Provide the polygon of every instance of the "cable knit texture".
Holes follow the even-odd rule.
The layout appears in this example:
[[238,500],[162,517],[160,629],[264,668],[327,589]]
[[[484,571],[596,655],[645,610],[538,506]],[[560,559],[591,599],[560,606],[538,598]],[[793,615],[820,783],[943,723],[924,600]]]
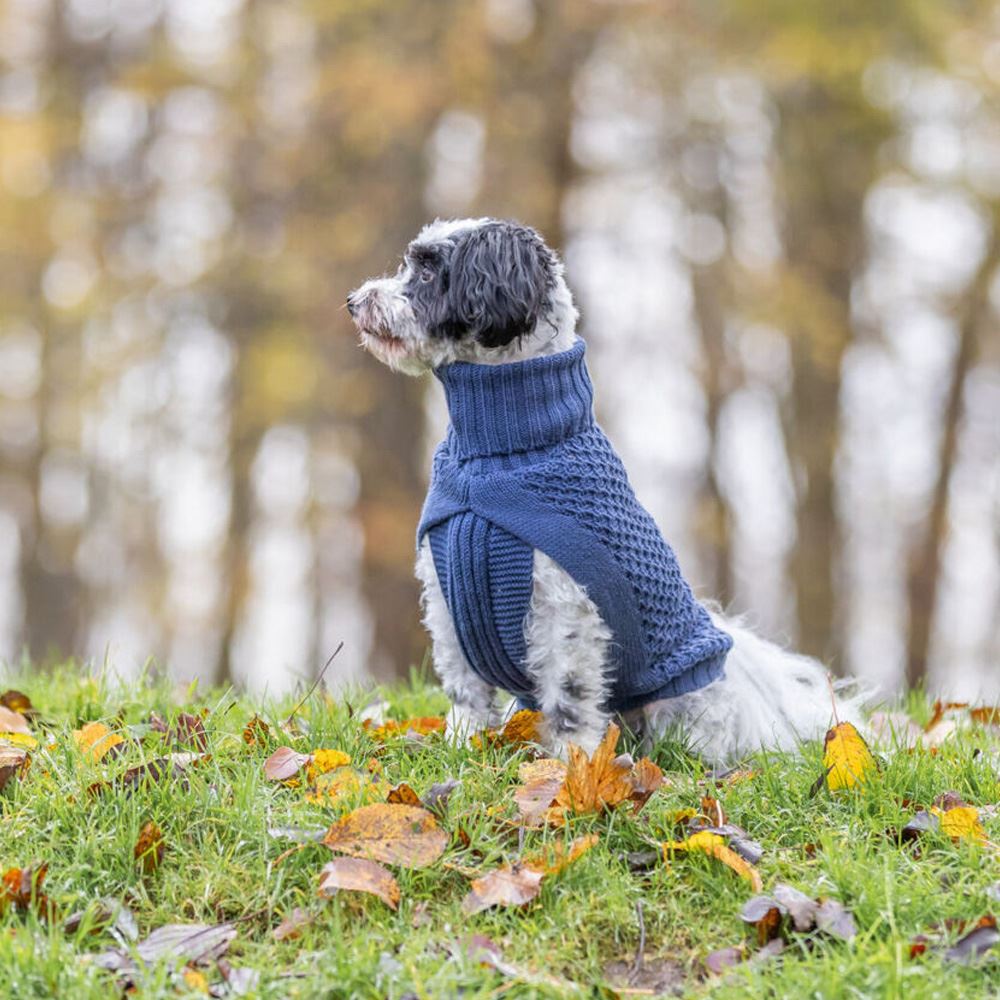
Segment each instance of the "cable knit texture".
[[544,551],[586,590],[614,635],[609,666],[610,710],[621,711],[696,690],[721,676],[732,639],[714,626],[682,575],[674,553],[634,494],[621,461],[593,417],[593,390],[586,367],[584,342],[578,339],[570,351],[499,366],[455,363],[436,370],[444,387],[452,424],[435,454],[431,483],[418,530],[418,541],[428,537],[438,576],[466,658],[479,676],[536,707],[535,693],[523,668],[525,657],[524,622],[531,600],[533,549]]

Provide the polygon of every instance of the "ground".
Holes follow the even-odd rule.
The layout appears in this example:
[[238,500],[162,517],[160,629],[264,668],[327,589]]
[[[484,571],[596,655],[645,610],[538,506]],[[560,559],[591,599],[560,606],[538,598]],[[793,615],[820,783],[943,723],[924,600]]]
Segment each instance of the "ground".
[[[678,741],[663,741],[652,754],[668,780],[637,813],[630,804],[534,830],[518,831],[515,798],[519,765],[535,756],[531,746],[451,747],[440,735],[384,737],[362,727],[358,712],[372,695],[333,699],[313,693],[297,711],[289,734],[280,727],[296,703],[259,704],[229,693],[173,692],[164,681],[122,686],[67,669],[22,672],[4,684],[28,695],[37,714],[28,717],[38,744],[25,771],[10,778],[0,796],[0,866],[5,871],[44,861],[46,901],[9,902],[0,918],[0,995],[11,997],[107,998],[123,987],[91,957],[118,946],[111,931],[100,926],[101,899],[124,902],[144,937],[163,924],[235,922],[236,935],[224,959],[231,967],[260,973],[250,995],[263,997],[430,998],[677,996],[718,1000],[740,997],[986,997],[1000,992],[1000,946],[970,965],[946,960],[945,952],[983,916],[998,908],[1000,822],[988,807],[1000,801],[996,729],[975,725],[956,733],[936,750],[882,750],[882,769],[858,789],[810,792],[822,770],[822,746],[749,760],[750,774],[717,784]],[[318,897],[319,870],[335,856],[325,844],[306,838],[367,801],[384,800],[384,787],[406,781],[419,795],[446,779],[460,780],[439,819],[450,844],[439,859],[421,870],[387,864],[402,891],[398,910],[360,891]],[[814,897],[834,898],[852,911],[858,933],[848,942],[822,933],[791,934],[781,956],[756,960],[757,932],[738,915],[754,891],[747,880],[705,854],[675,854],[667,864],[654,846],[678,837],[678,812],[699,806],[707,794],[764,849],[758,867],[766,893],[783,881]],[[524,906],[463,912],[471,877],[587,833],[599,834],[597,844],[561,872],[544,877],[538,897]],[[306,754],[319,748],[342,750],[368,781],[324,805],[308,801],[305,770],[289,785],[266,777],[264,762],[282,744]],[[929,833],[905,845],[895,835],[916,811],[949,790],[981,809],[987,841]],[[132,975],[141,997],[223,994],[219,963],[186,970],[162,960]],[[182,710],[204,718],[206,749],[194,737],[182,751],[208,754],[175,773],[122,784],[127,769],[161,758],[188,738],[175,722]],[[440,692],[418,677],[384,693],[393,719],[440,715],[447,706]],[[99,760],[72,734],[97,719],[126,740]],[[150,821],[162,831],[163,859],[136,862],[135,844]],[[742,944],[749,959],[714,975],[704,965],[710,952]],[[297,906],[310,915],[299,936],[277,942],[273,931]],[[242,730],[256,714],[271,728],[248,745]],[[915,696],[907,707],[923,723],[929,706]],[[638,972],[639,900],[646,939]],[[917,935],[928,937],[926,952],[910,957]],[[65,920],[77,910],[85,913],[76,929]]]

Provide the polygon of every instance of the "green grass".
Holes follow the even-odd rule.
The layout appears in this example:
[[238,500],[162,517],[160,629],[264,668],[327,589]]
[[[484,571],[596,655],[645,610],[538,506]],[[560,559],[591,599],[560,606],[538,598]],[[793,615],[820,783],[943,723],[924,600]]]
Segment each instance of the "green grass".
[[[950,789],[979,807],[1000,801],[1000,787],[989,757],[997,742],[984,728],[962,731],[936,754],[888,752],[881,777],[859,793],[808,795],[820,768],[821,747],[807,745],[800,754],[756,758],[757,776],[716,791],[731,821],[744,827],[766,850],[759,867],[766,891],[779,881],[844,902],[855,914],[859,934],[849,944],[821,936],[793,938],[783,955],[766,963],[744,963],[722,977],[706,975],[701,961],[712,950],[754,939],[737,914],[753,892],[745,881],[708,857],[678,857],[643,874],[630,871],[625,855],[674,836],[673,812],[697,804],[705,792],[703,767],[675,742],[664,742],[653,755],[668,770],[669,782],[637,817],[627,810],[571,820],[570,828],[527,832],[524,851],[586,832],[600,833],[600,844],[559,875],[545,880],[539,899],[523,909],[496,909],[467,918],[461,909],[470,871],[487,870],[517,856],[513,793],[526,748],[455,749],[435,735],[416,745],[399,739],[380,747],[360,728],[346,704],[312,696],[300,713],[310,732],[293,743],[299,749],[340,748],[362,765],[377,753],[388,782],[406,781],[422,794],[431,783],[453,777],[463,782],[448,805],[444,826],[467,831],[470,847],[453,846],[434,866],[420,871],[393,868],[403,893],[398,913],[374,897],[346,892],[325,901],[317,897],[318,872],[332,855],[315,842],[286,855],[293,842],[268,835],[269,827],[323,827],[360,802],[348,799],[337,809],[305,803],[303,791],[266,781],[262,769],[270,748],[248,748],[240,732],[256,710],[274,726],[294,704],[254,705],[227,695],[190,692],[179,706],[162,683],[118,688],[67,670],[22,675],[9,683],[28,693],[41,716],[36,728],[42,742],[27,774],[0,793],[0,866],[4,868],[48,861],[45,889],[60,913],[50,922],[11,908],[0,918],[0,996],[9,997],[105,998],[116,994],[115,980],[87,957],[115,944],[88,920],[74,935],[63,931],[63,917],[108,896],[128,904],[143,935],[171,922],[240,920],[228,961],[261,972],[257,997],[462,998],[648,995],[608,983],[608,963],[633,961],[638,941],[636,901],[643,901],[646,963],[673,962],[677,994],[692,998],[781,997],[973,998],[1000,993],[1000,947],[974,967],[943,962],[940,948],[911,960],[910,939],[951,917],[972,922],[994,909],[986,890],[1000,879],[1000,859],[990,847],[929,836],[917,852],[886,837],[921,804]],[[95,796],[88,787],[165,753],[162,736],[148,734],[116,759],[93,763],[75,749],[71,730],[92,719],[117,727],[141,723],[154,710],[170,720],[179,709],[207,710],[211,759],[189,770],[186,779],[150,783],[131,794],[117,788]],[[416,679],[386,693],[396,717],[441,713],[446,706],[440,692]],[[145,822],[158,823],[169,846],[161,866],[150,876],[137,871],[132,848]],[[487,935],[525,976],[510,978],[467,957],[462,945],[472,934]],[[169,965],[148,970],[139,996],[185,996]],[[310,910],[315,918],[296,941],[274,942],[271,930],[296,906]],[[991,840],[1000,841],[1000,822],[985,821]],[[941,941],[953,944],[959,932],[941,930]],[[926,705],[914,699],[913,714],[926,714]]]

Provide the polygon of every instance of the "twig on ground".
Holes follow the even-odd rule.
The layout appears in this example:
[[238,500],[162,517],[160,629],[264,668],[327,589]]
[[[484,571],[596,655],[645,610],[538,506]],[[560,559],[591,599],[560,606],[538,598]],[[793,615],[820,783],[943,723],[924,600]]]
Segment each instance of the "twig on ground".
[[344,646],[344,642],[342,640],[330,656],[304,696],[291,712],[285,721],[284,725],[289,726],[295,715],[302,707],[316,689],[323,678],[326,671]]

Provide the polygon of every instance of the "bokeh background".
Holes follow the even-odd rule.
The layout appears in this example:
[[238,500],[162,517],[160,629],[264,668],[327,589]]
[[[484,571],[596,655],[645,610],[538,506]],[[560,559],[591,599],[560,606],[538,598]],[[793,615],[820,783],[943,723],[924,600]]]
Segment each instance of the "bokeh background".
[[71,655],[129,677],[151,660],[177,677],[281,691],[310,679],[340,640],[346,644],[327,680],[332,685],[398,676],[426,656],[410,563],[430,451],[445,423],[438,385],[388,373],[358,349],[342,302],[361,279],[392,268],[418,226],[437,215],[510,215],[536,226],[563,255],[580,305],[602,421],[697,589],[748,615],[761,630],[893,691],[907,680],[956,696],[995,698],[1000,692],[1000,236],[1000,6],[977,0],[656,0],[2,0],[0,33],[0,654],[9,663]]

